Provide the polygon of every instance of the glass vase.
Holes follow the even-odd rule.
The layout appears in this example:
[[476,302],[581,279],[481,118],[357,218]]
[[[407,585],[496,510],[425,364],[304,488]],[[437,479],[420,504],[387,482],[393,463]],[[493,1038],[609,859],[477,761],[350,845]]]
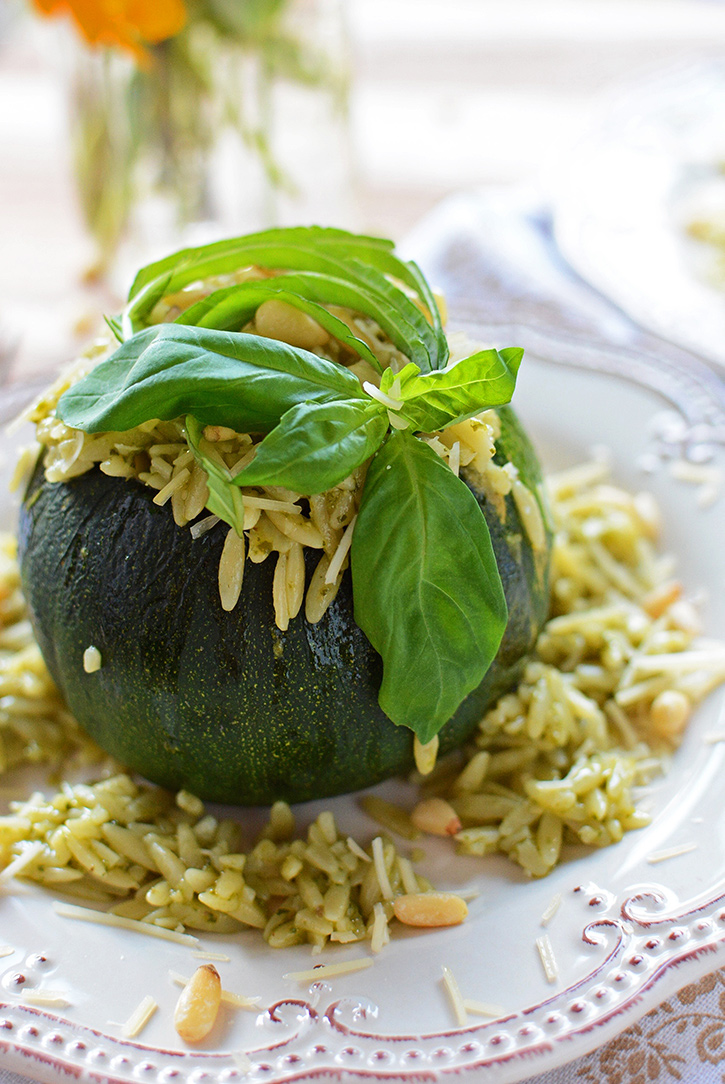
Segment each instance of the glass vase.
[[208,0],[190,5],[187,25],[179,35],[150,48],[142,64],[116,51],[79,49],[73,67],[70,102],[74,168],[82,213],[98,250],[96,273],[127,283],[131,269],[174,248],[274,225],[317,222],[355,228],[355,216],[347,113],[348,49],[340,0]]

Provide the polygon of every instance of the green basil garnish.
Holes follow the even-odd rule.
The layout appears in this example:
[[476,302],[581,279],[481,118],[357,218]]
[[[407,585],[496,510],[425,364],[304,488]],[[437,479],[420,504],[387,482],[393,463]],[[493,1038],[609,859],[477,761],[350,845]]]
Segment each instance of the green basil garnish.
[[[373,251],[392,253],[395,245],[389,240],[372,236],[354,235],[341,229],[320,227],[291,227],[287,228],[274,228],[238,237],[220,240],[200,247],[183,249],[144,267],[137,273],[129,293],[129,300],[136,298],[150,283],[167,274],[184,274],[189,267],[196,268],[201,264],[205,267],[205,276],[219,271],[206,271],[209,266],[220,267],[219,261],[227,261],[224,266],[232,270],[249,265],[248,261],[240,260],[236,254],[246,252],[255,247],[278,244],[299,245],[319,253],[339,251],[365,259],[370,257]],[[195,272],[186,282],[200,277]]]
[[[448,349],[437,306],[429,287],[415,264],[399,260],[393,253],[392,242],[350,234],[339,230],[312,227],[270,230],[193,249],[188,249],[150,265],[139,272],[129,294],[129,301],[123,316],[124,334],[128,337],[146,326],[153,308],[164,296],[172,295],[193,283],[214,276],[231,274],[251,265],[294,272],[311,272],[356,289],[383,302],[373,313],[368,310],[366,301],[359,310],[377,319],[382,316],[381,325],[393,342],[425,371],[443,367],[447,361]],[[416,293],[430,316],[430,321],[398,285],[396,281]],[[351,296],[349,304],[357,308],[361,298],[355,302]],[[330,302],[347,305],[347,301]]]
[[[327,228],[271,230],[177,253],[138,272],[123,318],[108,321],[122,346],[62,395],[57,412],[66,425],[89,432],[123,432],[152,419],[184,418],[189,445],[208,478],[208,509],[242,535],[244,519],[243,486],[277,485],[309,497],[333,487],[370,461],[350,550],[356,620],[384,661],[380,705],[393,722],[411,728],[423,742],[429,741],[483,679],[498,649],[507,621],[506,604],[486,521],[471,491],[417,434],[435,432],[511,400],[522,355],[521,349],[481,350],[449,367],[447,344],[432,291],[416,266],[396,258],[391,242]],[[344,367],[314,353],[241,331],[270,297],[306,312],[345,346],[379,370],[379,362],[368,344],[325,306],[339,306],[372,317],[409,362],[397,373],[385,368],[379,392]],[[147,326],[156,303],[210,276],[232,275],[253,264],[281,272],[265,278],[223,285],[182,312],[175,323]],[[202,432],[207,423],[264,435],[251,462],[235,477],[217,461]]]
[[204,424],[220,424],[242,432],[265,432],[274,427],[288,410],[302,402],[325,402],[340,398],[366,398],[356,377],[340,365],[284,343],[252,335],[166,324],[140,331],[63,395],[58,405],[58,414],[67,425],[89,432],[125,431],[155,417],[166,421],[190,413]]
[[[179,324],[233,331],[239,331],[254,315],[257,309],[264,301],[274,298],[300,310],[314,319],[333,336],[367,361],[380,373],[381,369],[379,361],[367,344],[356,336],[343,321],[328,311],[320,301],[330,304],[343,304],[335,299],[340,294],[334,290],[308,290],[307,295],[291,291],[305,288],[305,282],[291,282],[292,276],[281,276],[267,283],[252,281],[216,291],[181,313],[175,322]],[[313,276],[324,280],[325,276]]]
[[[492,349],[478,352],[446,369],[420,374],[415,365],[409,364],[398,375],[400,390],[399,397],[402,401],[401,412],[411,423],[414,430],[429,432],[441,429],[470,417],[484,409],[484,404],[490,408],[510,402],[523,353],[520,348],[506,348],[500,351]],[[388,392],[396,379],[389,368],[382,376],[381,391]]]
[[384,668],[379,704],[393,722],[413,729],[423,743],[431,740],[469,692],[480,684],[495,656],[507,623],[507,607],[486,522],[475,497],[428,445],[407,432],[393,431],[369,466],[352,544],[351,560],[355,620],[382,657]]
[[371,456],[383,441],[390,425],[385,408],[373,400],[361,401],[356,399],[322,403],[305,403],[293,408],[283,416],[279,424],[259,445],[255,458],[234,480],[240,485],[278,485],[309,495],[323,492],[340,483]]

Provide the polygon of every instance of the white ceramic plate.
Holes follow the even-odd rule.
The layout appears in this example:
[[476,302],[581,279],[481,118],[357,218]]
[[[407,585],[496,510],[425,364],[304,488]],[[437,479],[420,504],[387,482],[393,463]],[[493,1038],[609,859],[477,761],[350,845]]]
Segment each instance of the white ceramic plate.
[[719,364],[725,366],[725,285],[713,285],[710,249],[687,238],[684,224],[716,207],[725,208],[725,176],[719,167],[725,160],[725,63],[712,63],[670,71],[610,100],[587,138],[570,153],[566,165],[553,182],[556,238],[564,256],[584,278],[616,303],[640,325]]
[[[0,895],[0,943],[14,946],[14,953],[0,960],[0,1065],[55,1084],[69,1073],[81,1080],[147,1081],[151,1084],[225,1084],[243,1078],[254,1084],[339,1075],[340,1079],[442,1080],[452,1073],[477,1082],[519,1081],[577,1057],[605,1041],[685,983],[725,962],[725,822],[722,784],[725,744],[707,744],[703,736],[722,727],[723,696],[716,694],[699,710],[667,776],[651,787],[652,825],[599,852],[577,851],[544,881],[530,881],[504,858],[458,858],[444,842],[428,841],[424,870],[439,887],[478,890],[467,923],[455,929],[426,932],[400,930],[368,970],[312,986],[284,979],[284,972],[367,954],[367,947],[338,947],[312,959],[308,949],[270,951],[256,933],[200,941],[203,947],[228,953],[232,961],[218,965],[227,988],[261,997],[265,1012],[224,1012],[209,1040],[199,1049],[184,1049],[172,1028],[172,1010],[178,991],[167,976],[170,969],[189,974],[197,963],[190,948],[62,918],[53,912],[49,894],[20,884]],[[515,339],[529,349],[516,401],[550,468],[579,461],[596,442],[612,448],[615,478],[630,488],[651,487],[665,510],[665,545],[677,554],[682,579],[689,588],[707,588],[706,621],[711,635],[725,635],[724,499],[699,508],[700,487],[672,480],[667,459],[694,452],[722,470],[723,401],[707,373],[664,370],[647,360],[546,341],[524,330]],[[442,964],[451,968],[466,996],[502,1006],[500,1019],[472,1018],[467,1028],[457,1028],[440,980]],[[541,915],[557,891],[564,901],[548,929],[559,967],[560,981],[547,984],[535,946]],[[161,1005],[138,1041],[121,1041],[119,1026],[148,993]],[[343,828],[370,839],[376,828],[362,816],[353,797],[328,801]],[[22,988],[64,990],[70,1005],[61,1011],[42,1011],[22,1004]],[[691,843],[696,848],[655,867],[646,858],[654,852]],[[404,785],[394,781],[379,788],[380,794],[399,798]],[[245,1050],[252,1066],[245,1072],[232,1055]],[[317,805],[300,808],[302,822],[316,815]],[[490,330],[470,328],[471,334],[490,338]],[[250,828],[260,819],[241,813]]]

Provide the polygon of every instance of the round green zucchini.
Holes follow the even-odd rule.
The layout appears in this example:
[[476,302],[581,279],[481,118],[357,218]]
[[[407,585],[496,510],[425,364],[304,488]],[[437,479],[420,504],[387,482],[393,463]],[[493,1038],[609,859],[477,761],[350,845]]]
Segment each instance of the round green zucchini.
[[[283,633],[275,626],[272,597],[273,557],[260,564],[246,563],[242,596],[232,613],[221,609],[216,576],[227,527],[222,523],[195,541],[187,527],[176,527],[169,508],[153,504],[154,491],[137,482],[108,477],[96,469],[66,483],[48,483],[40,466],[30,484],[21,513],[19,540],[22,582],[43,656],[72,713],[105,750],[152,781],[173,788],[186,788],[204,799],[251,805],[282,799],[297,802],[359,789],[409,769],[413,763],[413,734],[393,724],[377,705],[383,662],[354,622],[351,577],[347,570],[335,600],[321,620],[312,626],[300,613]],[[489,705],[515,683],[546,615],[548,552],[532,549],[511,496],[506,497],[504,518],[467,478],[488,522],[509,609],[508,625],[496,658],[481,686],[467,697],[440,733],[442,752],[463,743]],[[513,460],[524,483],[537,492],[541,480],[535,453],[510,408],[503,408],[497,460]],[[82,658],[89,645],[101,651],[101,669],[85,673]],[[308,582],[320,553],[307,549],[305,555]]]

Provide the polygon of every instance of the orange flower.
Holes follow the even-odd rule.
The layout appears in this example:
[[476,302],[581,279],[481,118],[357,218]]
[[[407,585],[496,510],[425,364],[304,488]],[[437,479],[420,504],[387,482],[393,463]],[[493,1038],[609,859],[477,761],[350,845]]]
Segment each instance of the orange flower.
[[85,39],[92,45],[116,46],[131,52],[139,59],[146,59],[145,44],[153,44],[175,35],[182,29],[186,20],[185,0],[33,0],[34,5],[41,14],[48,16],[68,14],[72,17]]

